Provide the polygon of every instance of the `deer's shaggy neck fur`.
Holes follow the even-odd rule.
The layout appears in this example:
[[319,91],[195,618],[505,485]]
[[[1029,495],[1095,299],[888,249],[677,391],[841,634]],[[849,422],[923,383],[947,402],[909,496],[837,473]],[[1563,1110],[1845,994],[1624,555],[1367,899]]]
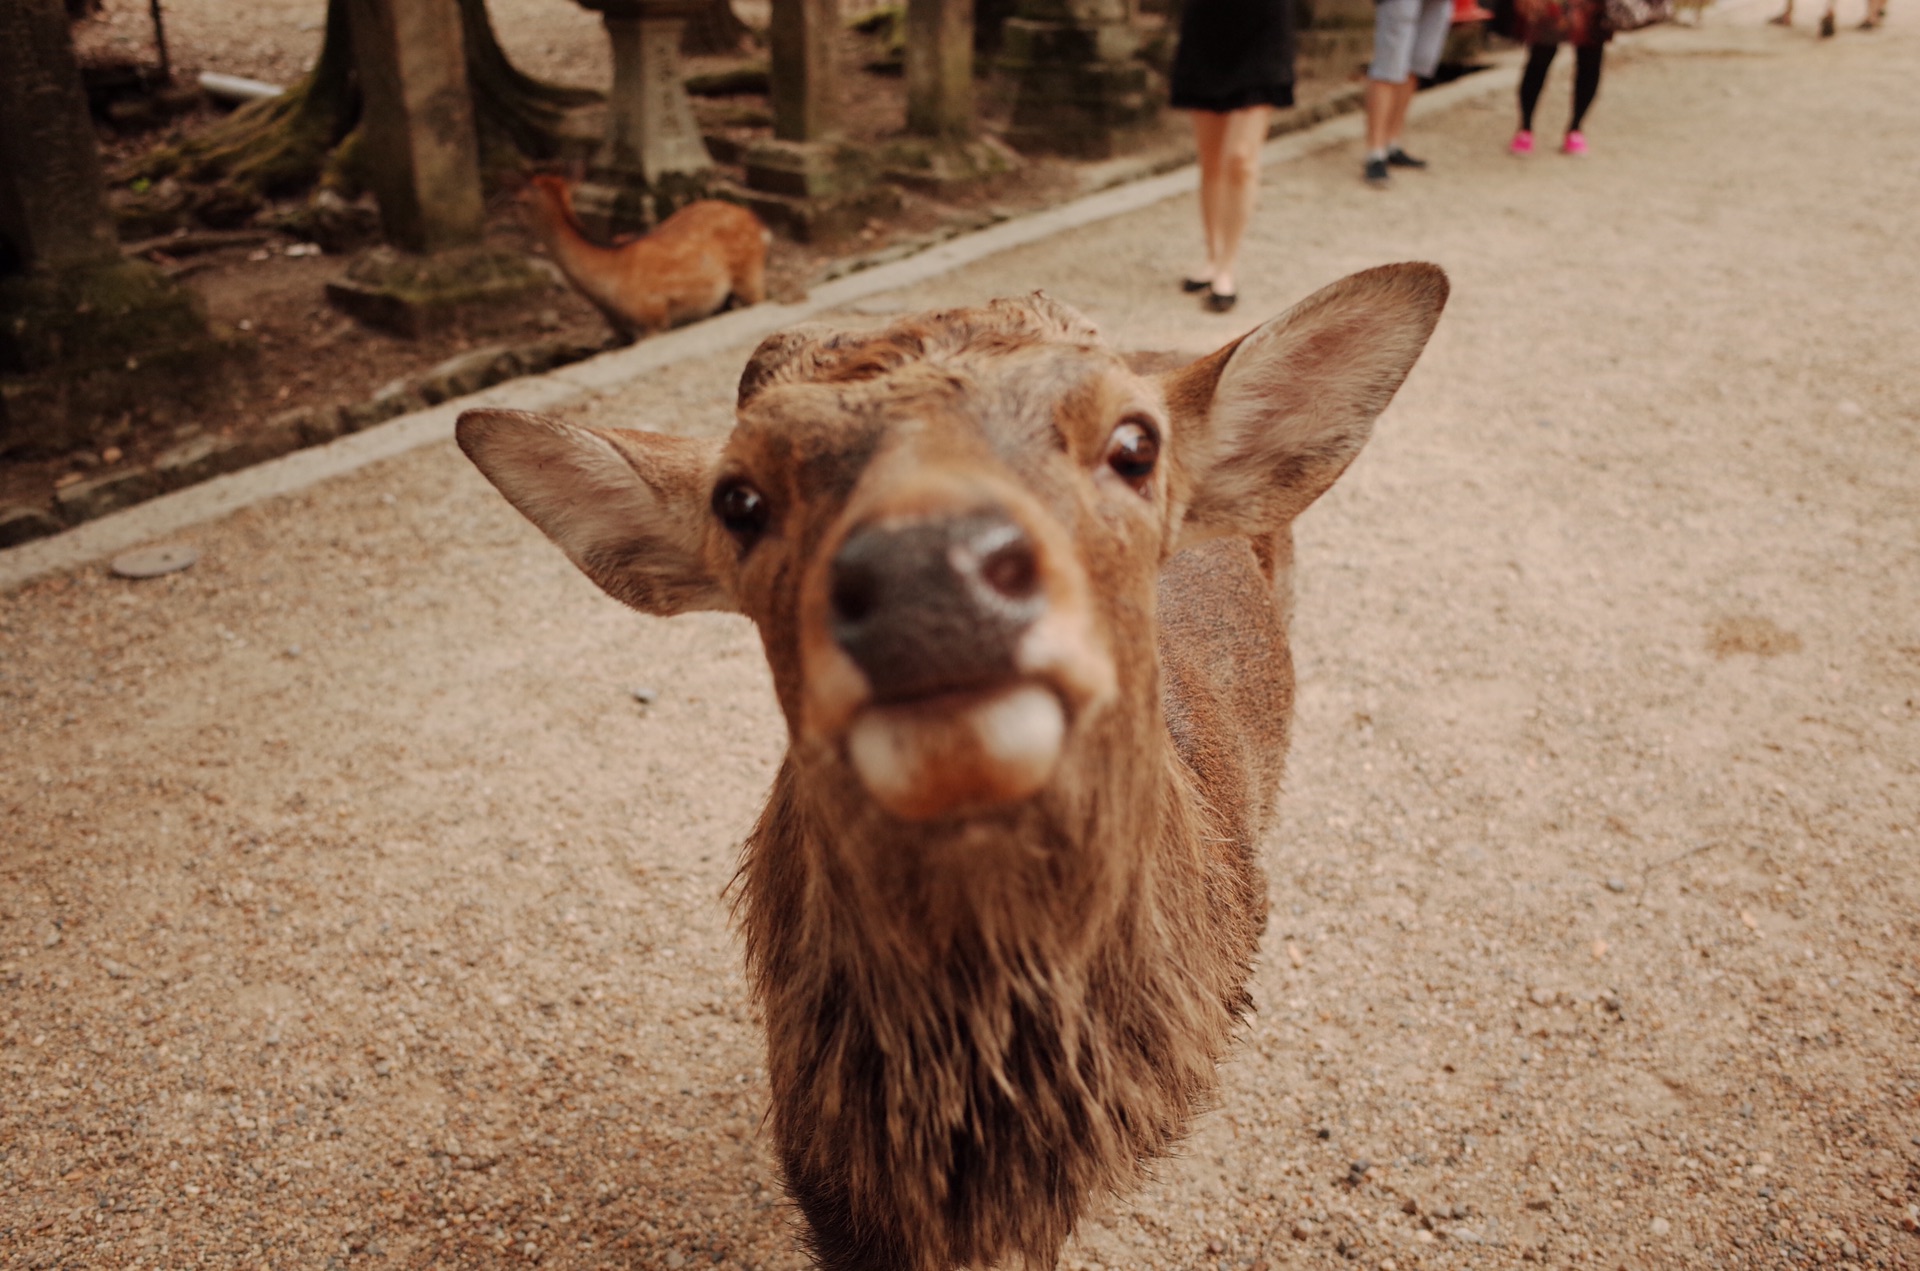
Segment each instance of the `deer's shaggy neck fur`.
[[[1098,786],[1059,789],[1003,816],[915,838],[800,773],[806,757],[790,754],[746,850],[740,899],[750,965],[767,1017],[775,1129],[794,1195],[811,1221],[826,1265],[909,1271],[1012,1262],[1050,1268],[1079,1211],[1093,1195],[1136,1183],[1143,1162],[1164,1152],[1210,1098],[1217,1063],[1248,1003],[1243,991],[1264,911],[1264,886],[1243,836],[1209,820],[1151,702],[1092,728]],[[1155,746],[1118,735],[1125,719],[1154,722]]]

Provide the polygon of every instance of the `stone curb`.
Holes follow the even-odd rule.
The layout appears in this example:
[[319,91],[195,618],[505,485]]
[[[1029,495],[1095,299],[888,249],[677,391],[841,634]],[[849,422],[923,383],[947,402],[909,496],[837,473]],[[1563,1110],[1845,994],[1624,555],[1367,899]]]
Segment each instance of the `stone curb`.
[[[476,407],[542,410],[629,384],[666,365],[752,345],[769,333],[852,302],[919,283],[995,255],[1195,191],[1198,171],[1190,166],[1108,188],[1045,211],[1017,217],[931,247],[916,255],[854,272],[817,286],[799,303],[762,303],[549,371],[512,380],[236,471],[229,472],[88,521],[61,533],[0,550],[0,593],[52,572],[73,568],[449,437],[459,413]],[[1491,68],[1416,95],[1409,114],[1418,119],[1448,110],[1474,98],[1515,90],[1520,72],[1517,54],[1494,54]],[[1262,150],[1262,166],[1278,165],[1363,135],[1364,119],[1350,111],[1269,141]]]

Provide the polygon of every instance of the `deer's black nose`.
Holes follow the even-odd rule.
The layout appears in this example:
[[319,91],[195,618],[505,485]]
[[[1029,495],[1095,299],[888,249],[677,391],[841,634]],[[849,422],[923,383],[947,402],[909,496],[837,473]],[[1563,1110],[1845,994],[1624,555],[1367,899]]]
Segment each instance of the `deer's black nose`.
[[845,541],[832,562],[830,602],[833,637],[867,677],[877,704],[907,701],[947,692],[990,687],[1016,676],[1015,655],[1020,637],[1045,610],[1039,559],[1031,537],[1004,512],[984,511],[956,517],[858,528]]

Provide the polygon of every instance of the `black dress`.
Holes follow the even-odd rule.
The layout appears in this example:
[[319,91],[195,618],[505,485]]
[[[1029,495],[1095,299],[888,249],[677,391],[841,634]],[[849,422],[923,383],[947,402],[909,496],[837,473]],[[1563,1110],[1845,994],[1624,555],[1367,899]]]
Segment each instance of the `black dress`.
[[1223,113],[1259,105],[1285,107],[1293,105],[1295,48],[1292,0],[1187,0],[1180,24],[1180,34],[1171,77],[1171,104],[1177,108]]

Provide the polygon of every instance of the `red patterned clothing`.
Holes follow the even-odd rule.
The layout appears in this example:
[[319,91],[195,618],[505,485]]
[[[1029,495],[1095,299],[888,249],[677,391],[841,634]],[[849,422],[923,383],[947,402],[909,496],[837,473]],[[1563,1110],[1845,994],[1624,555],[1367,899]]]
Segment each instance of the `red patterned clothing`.
[[1512,38],[1530,46],[1566,43],[1579,47],[1598,46],[1610,39],[1612,32],[1606,16],[1605,0],[1513,0]]

